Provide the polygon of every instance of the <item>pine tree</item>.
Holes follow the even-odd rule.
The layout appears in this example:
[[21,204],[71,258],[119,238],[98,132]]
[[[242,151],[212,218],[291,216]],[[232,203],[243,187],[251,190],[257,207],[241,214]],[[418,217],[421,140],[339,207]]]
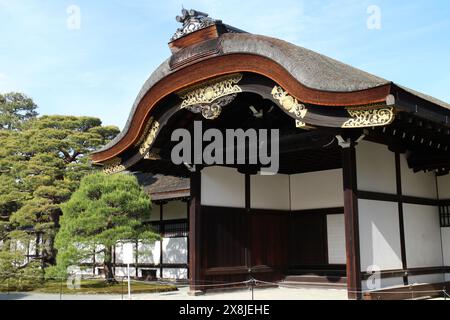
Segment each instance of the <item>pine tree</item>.
[[150,218],[151,210],[151,202],[149,197],[139,185],[137,180],[134,176],[126,174],[120,174],[109,176],[102,173],[96,173],[85,177],[81,182],[79,189],[72,195],[69,201],[62,206],[63,214],[60,220],[60,229],[56,237],[56,248],[58,249],[57,268],[62,275],[69,266],[78,265],[85,259],[90,258],[93,252],[104,254],[104,268],[107,282],[115,282],[112,267],[112,247],[120,240],[150,242],[160,238],[159,236],[143,223]]
[[11,243],[19,241],[25,243],[36,240],[35,253],[40,256],[43,267],[54,264],[56,255],[54,247],[54,238],[59,225],[58,221],[61,213],[60,205],[69,199],[71,194],[76,190],[82,177],[95,170],[89,163],[89,154],[112,139],[120,131],[115,127],[102,125],[100,119],[89,117],[61,116],[48,116],[36,117],[35,104],[26,96],[19,94],[0,95],[0,250],[9,250]]
[[37,115],[36,109],[37,107],[33,100],[25,95],[21,93],[10,92],[12,93],[0,94],[0,128],[2,129],[15,130],[20,128],[22,124],[28,120],[36,117]]

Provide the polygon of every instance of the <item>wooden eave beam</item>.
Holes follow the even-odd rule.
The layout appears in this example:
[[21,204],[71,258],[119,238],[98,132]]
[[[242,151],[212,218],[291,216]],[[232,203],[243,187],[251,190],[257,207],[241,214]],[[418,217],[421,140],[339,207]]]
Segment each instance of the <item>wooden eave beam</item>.
[[356,92],[337,92],[323,91],[309,88],[298,82],[289,72],[276,62],[266,57],[243,53],[238,53],[212,57],[184,67],[170,74],[150,88],[139,103],[133,116],[130,127],[124,137],[109,149],[94,154],[90,157],[94,163],[102,163],[120,155],[137,142],[142,134],[153,109],[164,98],[173,93],[206,80],[223,75],[242,72],[254,73],[268,78],[274,81],[296,98],[303,103],[309,104],[340,107],[345,106],[359,106],[386,102],[386,98],[392,89],[390,84]]

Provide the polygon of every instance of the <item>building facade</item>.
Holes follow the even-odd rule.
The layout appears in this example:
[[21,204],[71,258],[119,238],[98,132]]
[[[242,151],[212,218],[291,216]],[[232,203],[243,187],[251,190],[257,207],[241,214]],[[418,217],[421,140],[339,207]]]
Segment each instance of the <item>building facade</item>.
[[[316,275],[347,286],[349,298],[385,298],[380,292],[409,290],[410,285],[417,289],[445,287],[450,277],[450,180],[449,125],[450,105],[311,51],[277,39],[247,33],[194,10],[184,12],[177,20],[183,24],[169,43],[172,54],[150,77],[142,88],[131,111],[126,127],[116,139],[92,156],[93,162],[111,174],[126,170],[190,178],[189,216],[188,261],[188,276],[192,292],[205,291],[213,283],[239,282],[253,278],[266,282],[303,281],[306,275]],[[187,163],[175,166],[170,154],[175,145],[171,134],[178,128],[184,128],[195,135],[195,122],[201,122],[203,127],[223,132],[227,129],[275,129],[279,131],[279,169],[275,175],[260,175],[263,163],[247,161],[235,164]]]

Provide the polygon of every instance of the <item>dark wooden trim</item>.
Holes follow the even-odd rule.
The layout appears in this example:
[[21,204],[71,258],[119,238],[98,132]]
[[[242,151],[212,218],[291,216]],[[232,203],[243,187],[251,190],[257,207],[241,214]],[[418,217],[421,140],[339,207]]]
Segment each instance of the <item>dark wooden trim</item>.
[[433,199],[417,197],[384,193],[368,191],[363,191],[359,190],[357,194],[358,199],[371,200],[379,201],[394,202],[399,202],[409,204],[413,204],[433,206],[439,206],[442,202],[442,200]]
[[[405,237],[404,222],[403,203],[400,201],[398,201],[398,207],[399,229],[400,243],[401,251],[402,269],[407,269],[406,245]],[[395,161],[396,179],[396,183],[397,195],[401,200],[402,192],[401,166],[400,159],[400,153],[395,151]],[[408,275],[404,273],[403,278],[404,285],[408,285]]]
[[[115,276],[115,270],[116,254],[116,248],[117,247],[113,246],[113,273]],[[93,268],[93,273],[95,276],[95,268],[97,263],[96,260],[96,251],[94,248],[93,253],[93,264],[92,262]]]
[[202,250],[201,239],[201,171],[197,169],[195,172],[191,173],[190,181],[191,191],[191,199],[189,211],[189,264],[190,276],[189,280],[190,284],[190,290],[195,291],[202,289],[197,284],[201,282],[202,278],[201,269],[201,254]]
[[344,214],[344,207],[333,207],[331,208],[316,209],[296,210],[290,212],[293,214],[314,214],[329,215]]
[[[325,215],[344,214],[344,207],[332,207],[330,208],[313,209],[299,210],[295,210],[291,211],[287,210],[267,209],[261,209],[251,208],[250,211],[253,214],[259,214],[257,213],[266,214],[277,214],[275,215],[283,214],[287,215],[296,214],[318,214]],[[206,206],[205,205],[201,206],[207,210],[211,210],[212,213],[216,212],[220,212],[222,210],[239,210],[241,211],[246,209],[244,208],[227,207],[213,206]]]
[[[245,174],[245,211],[248,213],[252,212],[251,211],[251,177],[249,174]],[[247,273],[251,265],[251,235],[252,233],[250,229],[245,238],[244,239],[245,262]],[[247,226],[251,226],[251,218],[249,214],[247,214],[245,218],[246,220],[246,224]]]
[[[239,274],[248,275],[249,273],[249,268],[246,266],[237,266],[235,267],[227,267],[209,268],[205,270],[205,275],[211,276],[214,275],[234,275]],[[275,270],[274,268],[267,266],[252,266],[251,268],[251,272],[252,274],[259,273],[274,272]]]
[[135,274],[137,278],[138,275],[138,271],[139,255],[139,240],[136,240],[135,243],[135,253],[136,251],[135,258]]
[[423,205],[434,206],[438,206],[440,203],[440,201],[436,199],[429,199],[425,198],[417,197],[402,195],[400,199],[400,200],[402,203],[411,204]]
[[344,197],[345,234],[346,248],[346,263],[347,285],[348,295],[349,299],[361,299],[361,274],[360,255],[359,232],[358,207],[357,191],[357,177],[355,144],[351,143],[350,147],[342,148],[343,177]]
[[232,210],[244,212],[246,211],[245,208],[231,207],[213,206],[207,205],[203,205],[201,206],[204,210],[208,211],[208,214],[214,214],[219,213],[224,210]]
[[248,267],[246,266],[238,266],[234,267],[225,267],[209,268],[205,270],[205,275],[209,276],[214,275],[225,275],[244,274],[248,274]]
[[214,24],[205,28],[193,32],[184,36],[168,43],[169,47],[173,53],[177,52],[182,49],[196,44],[202,42],[213,39],[219,37],[218,26]]
[[251,177],[249,174],[245,174],[245,209],[248,211],[250,211],[251,205]]
[[357,195],[358,199],[369,200],[379,201],[394,202],[398,202],[399,200],[399,196],[395,194],[390,194],[377,192],[367,191],[358,190]]
[[[161,202],[160,205],[160,232],[163,236],[164,232],[164,225],[163,220],[164,222],[163,215],[163,209],[164,203]],[[160,278],[164,277],[163,276],[163,267],[162,269],[163,261],[163,242],[161,238],[160,243],[160,266],[161,264],[160,271]]]
[[165,77],[148,90],[138,104],[129,128],[123,138],[110,148],[91,155],[92,161],[96,163],[104,162],[117,156],[135,144],[143,133],[152,111],[159,102],[170,94],[212,78],[223,75],[240,72],[250,72],[266,77],[276,82],[292,95],[304,103],[328,106],[357,106],[378,103],[384,103],[391,90],[391,84],[381,86],[365,90],[350,92],[342,92],[322,91],[309,88],[296,80],[289,72],[276,62],[266,57],[252,54],[240,53],[235,53],[210,58],[179,69]]
[[[142,223],[145,225],[158,225],[163,224],[180,223],[186,222],[189,220],[188,217],[184,219],[175,219],[163,220],[161,224],[160,220],[148,221]],[[189,211],[188,209],[187,213]]]
[[[450,273],[450,266],[440,266],[436,267],[431,267],[413,268],[409,268],[393,270],[384,270],[380,271],[380,275],[381,279],[395,278],[400,277],[404,277],[405,275],[412,276],[418,275],[441,274]],[[372,273],[362,272],[362,280],[366,280],[373,275]]]
[[323,216],[322,214],[323,224],[325,226],[324,235],[324,255],[327,266],[329,263],[329,257],[328,238],[328,225],[327,216],[325,213]]
[[318,270],[325,271],[330,270],[334,271],[339,270],[337,271],[342,271],[345,273],[346,268],[346,264],[328,264],[326,265],[299,265],[291,266],[290,265],[289,270],[313,270],[320,271]]
[[289,215],[290,213],[291,212],[286,210],[272,209],[262,209],[252,208],[248,210],[249,213],[257,215],[257,214],[276,215]]
[[[187,242],[187,263],[188,267],[187,272],[188,279],[190,279],[190,267],[189,269],[190,263],[190,237],[188,233]],[[190,212],[191,199],[189,198],[186,202],[187,208],[186,206],[187,212],[187,225],[190,226],[190,216],[189,212]]]
[[[132,263],[134,264],[130,264],[130,268],[154,268],[156,269],[162,266],[162,268],[188,268],[188,265],[184,263],[167,263],[160,265],[161,264],[145,263]],[[104,263],[94,263],[96,264],[90,263],[83,263],[79,266],[86,267],[91,267],[89,266],[96,267],[102,267]],[[115,269],[116,268],[121,267],[127,267],[127,264],[121,263],[118,263],[114,264]]]

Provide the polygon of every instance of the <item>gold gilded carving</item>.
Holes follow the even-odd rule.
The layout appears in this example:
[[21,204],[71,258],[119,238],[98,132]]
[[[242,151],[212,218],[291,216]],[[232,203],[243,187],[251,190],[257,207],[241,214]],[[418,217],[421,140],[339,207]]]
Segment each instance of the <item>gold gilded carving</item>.
[[296,126],[298,128],[304,128],[306,127],[306,123],[302,121],[298,120],[295,120]]
[[152,122],[148,133],[140,147],[139,150],[140,155],[145,156],[149,148],[152,144],[156,138],[160,125],[158,121],[154,120]]
[[159,154],[157,153],[159,152],[153,151],[149,151],[144,157],[144,159],[149,160],[160,160],[161,158]]
[[122,166],[121,159],[119,158],[115,158],[104,164],[103,171],[103,172],[108,175],[109,175],[120,172],[126,170],[126,168],[123,164]]
[[218,78],[180,92],[178,94],[183,101],[180,108],[185,108],[201,104],[210,104],[216,100],[223,97],[230,95],[235,94],[242,92],[242,89],[237,85],[244,75],[240,74],[234,74]]
[[273,97],[274,98],[279,101],[280,105],[288,112],[294,115],[298,119],[303,119],[306,115],[308,110],[304,105],[300,103],[297,99],[290,95],[280,86],[275,86],[271,92]]
[[153,117],[150,117],[150,118],[147,123],[141,136],[137,143],[135,143],[135,146],[140,146],[144,141],[149,131],[151,126],[153,123]]
[[393,107],[384,107],[384,108],[364,110],[360,109],[346,109],[352,119],[347,120],[342,126],[344,128],[358,128],[369,127],[382,126],[390,124],[394,119],[394,112]]

